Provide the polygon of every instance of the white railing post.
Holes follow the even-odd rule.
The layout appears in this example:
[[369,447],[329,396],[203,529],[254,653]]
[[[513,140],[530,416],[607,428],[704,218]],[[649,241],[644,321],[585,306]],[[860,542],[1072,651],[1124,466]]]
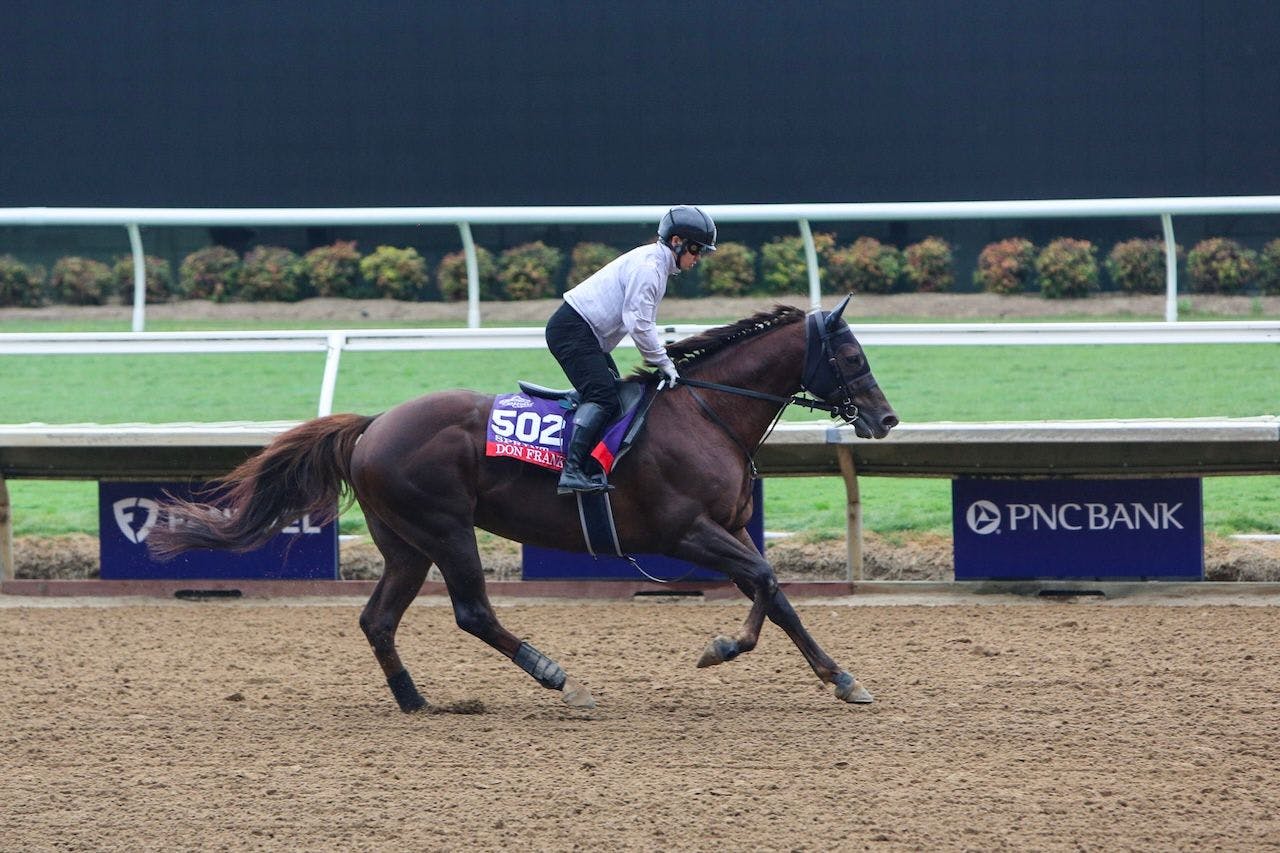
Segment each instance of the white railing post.
[[457,226],[460,232],[464,248],[465,260],[468,278],[468,328],[480,328],[480,313],[479,309],[480,291],[477,254],[469,222],[459,222]]
[[1175,322],[1178,318],[1178,306],[1177,302],[1178,292],[1177,261],[1177,253],[1171,214],[1166,213],[1161,215],[1161,219],[1165,246],[1166,280],[1166,295],[1165,316],[1166,322]]
[[318,417],[323,417],[332,413],[337,378],[341,355],[346,343],[346,333],[332,332],[327,337],[326,359],[318,408]]
[[798,222],[804,245],[809,286],[810,309],[818,309],[821,305],[820,277],[815,246],[810,225],[807,219],[800,219]]
[[135,223],[131,223],[127,227],[131,248],[133,263],[133,294],[132,331],[137,332],[145,331],[145,306],[146,292],[145,259],[140,234],[139,226]]

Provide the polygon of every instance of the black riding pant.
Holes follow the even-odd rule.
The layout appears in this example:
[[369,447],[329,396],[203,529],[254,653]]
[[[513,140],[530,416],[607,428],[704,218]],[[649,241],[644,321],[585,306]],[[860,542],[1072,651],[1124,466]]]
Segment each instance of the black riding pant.
[[590,325],[565,301],[552,315],[546,326],[546,340],[550,351],[561,366],[572,385],[580,392],[581,401],[599,404],[607,413],[606,422],[614,417],[619,407],[617,384],[619,377],[617,366],[610,354],[603,351]]

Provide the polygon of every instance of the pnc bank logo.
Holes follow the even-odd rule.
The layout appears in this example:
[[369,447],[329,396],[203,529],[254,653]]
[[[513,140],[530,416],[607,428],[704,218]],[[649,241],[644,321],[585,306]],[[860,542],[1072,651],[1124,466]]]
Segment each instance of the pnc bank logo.
[[971,504],[966,513],[966,522],[971,531],[979,535],[985,535],[999,531],[1001,522],[1001,513],[996,504],[986,500],[978,500]]

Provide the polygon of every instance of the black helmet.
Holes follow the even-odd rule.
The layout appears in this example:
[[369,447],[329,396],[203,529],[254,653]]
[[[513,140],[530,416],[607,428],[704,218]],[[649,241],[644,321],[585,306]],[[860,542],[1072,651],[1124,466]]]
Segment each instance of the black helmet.
[[[716,227],[711,217],[697,207],[681,205],[671,208],[661,219],[658,230],[658,234],[663,244],[669,246],[671,236],[679,236],[684,243],[696,243],[708,252],[715,251]],[[684,250],[683,244],[676,254],[682,254]]]

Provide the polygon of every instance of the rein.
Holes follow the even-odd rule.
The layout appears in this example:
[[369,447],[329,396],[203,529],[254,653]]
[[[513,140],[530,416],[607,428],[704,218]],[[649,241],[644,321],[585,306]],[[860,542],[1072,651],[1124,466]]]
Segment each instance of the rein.
[[779,396],[744,388],[688,378],[681,376],[676,384],[734,394],[741,396],[773,402],[784,406],[794,404],[802,406],[812,410],[820,410],[834,417],[840,414],[843,407],[805,396]]
[[[750,479],[759,477],[753,458],[779,422],[788,405],[794,404],[852,422],[858,417],[859,411],[853,400],[854,395],[875,386],[875,381],[868,367],[851,378],[845,374],[837,359],[832,341],[844,333],[853,341],[852,335],[845,324],[835,325],[849,300],[847,297],[831,315],[820,311],[811,312],[805,319],[805,362],[801,385],[803,390],[815,395],[825,393],[819,378],[820,367],[825,366],[833,373],[834,382],[829,382],[831,392],[840,391],[840,400],[834,403],[808,396],[798,395],[783,396],[702,380],[679,377],[673,384],[689,386],[690,394],[704,415],[723,431],[745,455],[750,467]],[[716,391],[774,403],[781,407],[754,450],[749,450],[723,419],[696,393],[695,388]]]
[[[752,480],[760,478],[754,459],[755,455],[779,422],[788,405],[794,404],[826,412],[833,417],[838,417],[842,407],[804,396],[781,396],[718,383],[680,377],[677,384],[690,386],[690,394],[704,415],[723,431],[743,453],[749,464],[749,476]],[[775,403],[781,406],[776,416],[753,450],[747,448],[723,419],[695,392],[694,388],[717,391]]]

